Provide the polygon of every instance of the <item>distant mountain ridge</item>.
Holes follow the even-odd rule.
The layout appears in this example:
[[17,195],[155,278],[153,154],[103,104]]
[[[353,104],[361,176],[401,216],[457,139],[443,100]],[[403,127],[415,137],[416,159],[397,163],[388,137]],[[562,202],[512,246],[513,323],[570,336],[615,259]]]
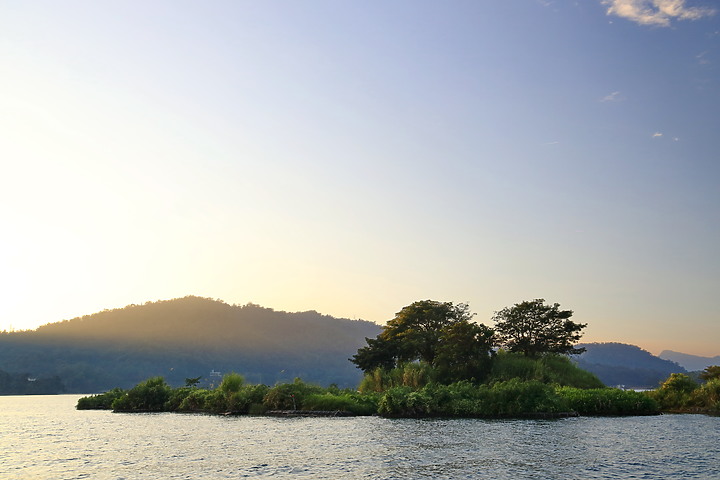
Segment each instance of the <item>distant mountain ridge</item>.
[[151,376],[161,375],[174,384],[182,384],[186,378],[203,376],[205,381],[215,381],[209,373],[234,371],[243,374],[249,382],[272,384],[300,377],[309,382],[355,387],[362,375],[348,360],[364,343],[365,337],[376,337],[381,327],[374,323],[361,320],[339,319],[313,311],[293,313],[278,311],[252,304],[238,306],[207,298],[190,296],[182,298],[129,306],[42,326],[33,331],[0,333],[0,369],[10,372],[27,372],[40,376],[57,376],[62,379],[68,392],[88,393],[105,390],[117,386],[127,388]]
[[[94,393],[117,387],[128,388],[152,376],[162,376],[174,385],[182,385],[186,378],[202,376],[205,386],[220,379],[210,372],[224,373],[232,371],[243,374],[250,383],[290,382],[296,377],[322,385],[337,384],[342,387],[356,387],[362,374],[348,359],[365,345],[365,337],[373,338],[381,332],[381,326],[367,321],[336,318],[313,311],[290,313],[250,304],[238,306],[207,298],[189,296],[183,298],[132,305],[42,326],[32,331],[0,332],[0,371],[13,372],[6,383],[15,378],[60,379],[63,385],[57,387],[71,393]],[[573,357],[580,367],[594,373],[608,386],[623,385],[633,388],[654,388],[671,374],[688,372],[679,363],[655,356],[637,346],[619,343],[585,343],[586,353]],[[665,350],[661,355],[672,354],[704,359]],[[720,364],[720,357],[710,358],[710,364]],[[12,382],[13,389],[30,387]]]
[[655,388],[672,373],[687,373],[687,370],[677,363],[660,358],[634,345],[611,342],[609,343],[593,343],[579,344],[578,347],[583,347],[587,350],[577,357],[578,366],[595,374],[608,386],[624,385],[629,388]]
[[675,362],[681,365],[689,371],[703,371],[707,366],[720,365],[720,355],[713,357],[707,357],[699,356],[677,352],[670,350],[663,350],[658,357]]

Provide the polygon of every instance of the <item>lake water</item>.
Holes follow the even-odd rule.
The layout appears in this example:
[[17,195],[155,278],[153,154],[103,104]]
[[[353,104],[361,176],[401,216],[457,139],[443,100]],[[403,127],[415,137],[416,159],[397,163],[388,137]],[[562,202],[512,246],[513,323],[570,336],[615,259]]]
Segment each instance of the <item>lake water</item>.
[[347,418],[304,418],[228,417],[180,414],[116,414],[105,411],[75,411],[78,395],[0,397],[0,476],[3,480],[68,479],[237,479],[241,478],[316,479],[653,479],[720,479],[720,418],[697,415],[673,415],[615,418],[573,418],[553,420],[416,420],[367,417]]

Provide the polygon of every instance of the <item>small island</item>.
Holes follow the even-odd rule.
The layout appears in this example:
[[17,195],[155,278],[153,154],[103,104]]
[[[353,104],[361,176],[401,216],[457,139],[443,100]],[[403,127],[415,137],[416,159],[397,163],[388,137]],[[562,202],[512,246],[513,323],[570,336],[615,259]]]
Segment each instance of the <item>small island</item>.
[[150,378],[128,390],[117,388],[101,394],[80,398],[77,409],[110,409],[116,412],[178,412],[238,415],[249,414],[335,416],[360,415],[379,415],[388,417],[555,418],[582,415],[655,415],[664,411],[706,413],[720,413],[720,367],[709,367],[703,374],[704,383],[700,385],[685,374],[673,374],[656,391],[642,392],[606,387],[596,376],[577,367],[569,356],[583,351],[574,347],[586,325],[570,321],[573,312],[539,299],[522,302],[495,313],[494,328],[473,322],[467,305],[425,300],[406,306],[387,324],[376,338],[370,340],[349,360],[365,373],[358,389],[341,389],[336,386],[323,387],[298,380],[273,386],[247,384],[241,374],[227,373],[216,389],[198,388],[200,377],[186,379],[184,386],[172,387],[161,377]]

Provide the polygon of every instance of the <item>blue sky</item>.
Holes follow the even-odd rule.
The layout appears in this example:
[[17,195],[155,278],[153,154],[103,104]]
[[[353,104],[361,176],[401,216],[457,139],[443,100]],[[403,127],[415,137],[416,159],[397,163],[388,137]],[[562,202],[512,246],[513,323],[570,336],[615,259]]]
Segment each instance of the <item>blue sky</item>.
[[718,159],[720,148],[720,7],[708,0],[467,1],[275,2],[214,1],[30,2],[0,0],[0,211],[3,220],[0,241],[0,328],[24,329],[109,308],[192,294],[291,311],[309,310],[384,323],[405,305],[421,298],[470,303],[478,321],[489,323],[493,312],[523,300],[543,298],[575,311],[575,320],[589,323],[584,340],[631,342],[656,353],[665,348],[705,355],[720,355],[720,308],[715,298],[720,288],[720,199]]

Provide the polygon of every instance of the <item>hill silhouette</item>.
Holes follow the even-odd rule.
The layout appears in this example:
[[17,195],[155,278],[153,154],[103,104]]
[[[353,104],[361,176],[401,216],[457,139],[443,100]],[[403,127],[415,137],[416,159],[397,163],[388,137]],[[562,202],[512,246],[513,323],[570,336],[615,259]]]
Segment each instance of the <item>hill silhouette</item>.
[[595,343],[579,344],[578,347],[583,347],[587,350],[576,358],[579,367],[591,372],[598,376],[602,382],[609,386],[624,385],[629,388],[655,388],[672,373],[687,373],[686,369],[674,362],[662,359],[634,345],[611,342],[609,343]]
[[720,365],[720,356],[710,357],[706,357],[682,353],[669,350],[665,350],[660,353],[659,357],[668,360],[678,363],[689,371],[701,371],[710,366],[716,365]]
[[159,375],[164,377],[172,384],[181,385],[186,378],[202,376],[204,382],[218,381],[209,373],[234,371],[244,375],[249,382],[271,384],[300,377],[307,381],[327,385],[333,383],[343,386],[357,386],[362,374],[347,359],[363,346],[365,337],[374,337],[380,332],[380,325],[367,321],[334,318],[314,311],[292,313],[277,311],[252,304],[238,306],[207,298],[189,296],[183,298],[154,302],[105,311],[39,327],[35,330],[0,334],[0,368],[10,372],[29,372],[34,375],[57,376],[62,379],[68,392],[88,393],[106,390],[117,386],[128,388],[149,377]]

